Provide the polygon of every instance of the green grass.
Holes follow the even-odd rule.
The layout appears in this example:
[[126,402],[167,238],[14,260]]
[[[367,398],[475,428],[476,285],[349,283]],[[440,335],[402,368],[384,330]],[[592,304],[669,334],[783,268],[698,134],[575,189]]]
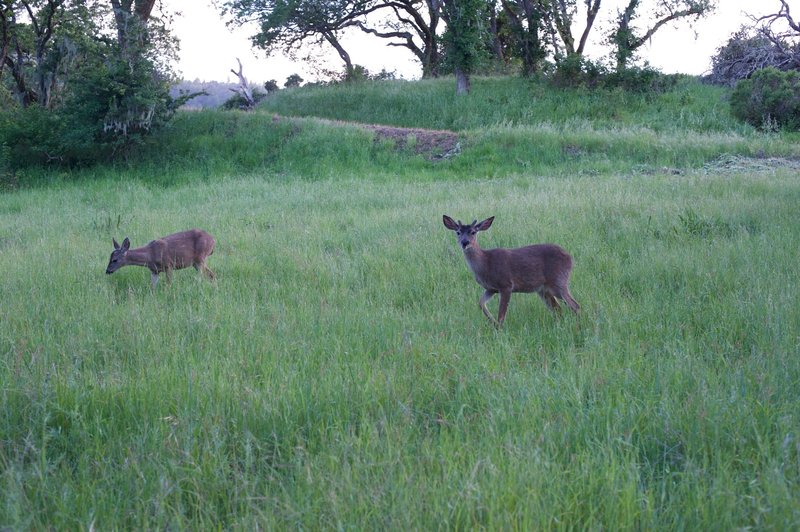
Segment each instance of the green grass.
[[468,131],[499,125],[514,127],[546,123],[582,125],[589,121],[597,128],[646,127],[659,132],[683,132],[688,131],[749,133],[753,128],[739,123],[730,115],[727,90],[698,82],[696,78],[680,78],[672,90],[662,93],[633,93],[617,90],[574,88],[553,88],[543,81],[501,77],[475,77],[470,95],[457,97],[453,78],[429,80],[347,84],[319,87],[308,87],[274,92],[262,102],[261,108],[284,115],[317,117],[401,126]]
[[[148,157],[120,167],[51,174],[38,186],[0,193],[0,529],[286,528],[449,529],[797,529],[800,525],[800,290],[798,286],[800,177],[791,161],[697,156],[676,168],[635,167],[633,150],[627,163],[589,148],[604,135],[562,127],[481,128],[470,135],[501,168],[485,175],[477,146],[439,164],[373,142],[360,131],[307,120],[272,122],[257,116],[186,113]],[[581,316],[553,316],[534,295],[514,295],[503,330],[494,330],[477,307],[480,292],[452,235],[440,223],[443,212],[462,219],[497,215],[493,228],[480,236],[484,248],[556,241],[576,258],[570,290],[583,307]],[[151,292],[148,271],[133,266],[105,276],[112,235],[140,245],[157,236],[195,226],[207,229],[219,242],[208,264],[219,277],[213,283],[186,269]],[[796,150],[786,138],[729,132],[660,134],[631,125],[607,142],[648,146],[651,155],[671,146],[703,150],[695,144],[729,136],[745,150]],[[586,149],[585,165],[601,169],[593,174],[554,157],[545,173],[528,169],[495,154],[516,153],[519,136],[549,133]]]

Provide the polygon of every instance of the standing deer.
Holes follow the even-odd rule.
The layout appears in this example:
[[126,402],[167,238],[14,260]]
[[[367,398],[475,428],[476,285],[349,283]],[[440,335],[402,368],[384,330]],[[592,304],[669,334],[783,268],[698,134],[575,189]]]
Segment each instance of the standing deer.
[[114,248],[105,273],[111,274],[123,266],[133,265],[147,267],[151,272],[151,287],[156,288],[159,273],[164,272],[169,282],[172,270],[193,266],[196,270],[201,271],[210,279],[214,279],[215,275],[206,265],[206,260],[213,252],[216,240],[208,233],[199,229],[193,229],[187,231],[176,233],[154,240],[140,248],[130,249],[130,240],[126,237],[121,246],[112,238]]
[[[480,308],[490,321],[499,327],[503,323],[512,293],[517,292],[528,293],[536,291],[552,311],[561,312],[556,298],[562,299],[574,313],[578,313],[580,306],[570,294],[568,286],[572,265],[572,258],[565,250],[554,244],[538,244],[512,249],[501,248],[485,250],[481,249],[477,241],[477,232],[489,229],[493,222],[494,217],[467,225],[455,221],[447,215],[443,215],[443,222],[446,228],[456,232],[457,238],[467,262],[477,281],[485,290],[479,301]],[[497,293],[501,294],[497,321],[489,312],[485,304]]]

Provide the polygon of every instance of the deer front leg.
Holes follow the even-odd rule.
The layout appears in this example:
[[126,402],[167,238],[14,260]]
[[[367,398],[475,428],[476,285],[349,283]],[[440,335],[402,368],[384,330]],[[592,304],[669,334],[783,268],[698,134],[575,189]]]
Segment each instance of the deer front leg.
[[159,277],[157,272],[151,272],[151,289],[155,289],[158,282]]
[[479,302],[479,305],[482,311],[485,315],[493,324],[498,325],[498,324],[494,317],[491,315],[486,306],[487,302],[494,296],[495,292],[487,289],[482,295]]
[[500,292],[500,302],[498,314],[498,326],[502,324],[505,318],[506,313],[511,296],[511,289]]

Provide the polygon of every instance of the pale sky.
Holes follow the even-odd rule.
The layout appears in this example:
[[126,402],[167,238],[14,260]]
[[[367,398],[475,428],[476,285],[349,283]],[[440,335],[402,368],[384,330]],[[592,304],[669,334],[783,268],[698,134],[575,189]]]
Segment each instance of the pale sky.
[[[259,84],[274,78],[281,87],[289,75],[297,73],[307,81],[317,80],[318,76],[306,65],[301,62],[295,63],[284,57],[266,57],[264,52],[252,47],[248,37],[256,31],[251,28],[227,28],[219,12],[212,4],[211,0],[161,0],[165,11],[181,13],[175,19],[173,30],[182,43],[178,69],[184,79],[208,81],[237,81],[230,70],[237,68],[236,57],[242,60],[245,75],[251,82]],[[749,22],[746,14],[759,15],[778,10],[779,0],[718,0],[717,10],[710,16],[695,23],[693,28],[683,21],[675,26],[661,28],[641,55],[652,65],[666,73],[702,74],[710,70],[710,56],[744,23]],[[383,68],[407,79],[419,78],[421,68],[406,48],[386,47],[383,40],[358,33],[343,41],[354,63],[363,65],[373,72],[378,72]],[[627,0],[607,0],[602,3],[601,13],[592,30],[595,39],[601,39],[610,17]],[[598,44],[590,43],[587,47],[587,55],[594,57],[608,52]],[[342,70],[341,61],[327,48],[332,69]],[[789,4],[795,18],[800,18],[800,0],[790,0]],[[582,31],[582,26],[573,30],[576,34]]]

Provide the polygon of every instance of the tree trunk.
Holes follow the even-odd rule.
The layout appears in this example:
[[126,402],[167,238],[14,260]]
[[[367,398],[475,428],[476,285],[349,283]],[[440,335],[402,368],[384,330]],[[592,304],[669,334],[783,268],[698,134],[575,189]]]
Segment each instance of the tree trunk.
[[470,92],[471,86],[469,75],[456,67],[455,71],[456,83],[456,94],[460,95],[464,94],[468,94]]
[[346,51],[333,33],[327,32],[323,36],[335,49],[345,65],[345,73],[346,79],[351,79],[354,69],[349,53]]

